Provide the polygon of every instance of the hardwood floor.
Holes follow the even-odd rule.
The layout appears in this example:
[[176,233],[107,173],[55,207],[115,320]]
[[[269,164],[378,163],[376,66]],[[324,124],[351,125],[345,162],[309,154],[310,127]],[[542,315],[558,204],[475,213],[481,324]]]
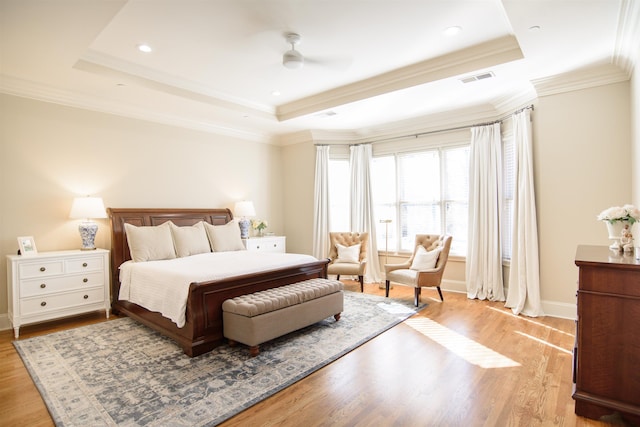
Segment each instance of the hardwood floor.
[[[435,290],[423,289],[422,300],[430,304],[422,312],[379,336],[322,369],[227,421],[221,426],[356,426],[590,426],[625,425],[615,416],[607,423],[575,416],[571,390],[571,353],[574,341],[574,321],[549,317],[536,319],[513,315],[499,303],[467,300],[464,294],[444,292],[445,302],[440,302]],[[54,424],[35,386],[12,344],[13,331],[0,331],[0,424],[8,426],[50,426]],[[97,314],[22,328],[20,339],[87,324],[104,321],[104,314]],[[412,289],[395,285],[390,297],[412,301]],[[365,293],[384,295],[377,285],[365,285]],[[358,282],[345,282],[347,290],[360,291]]]

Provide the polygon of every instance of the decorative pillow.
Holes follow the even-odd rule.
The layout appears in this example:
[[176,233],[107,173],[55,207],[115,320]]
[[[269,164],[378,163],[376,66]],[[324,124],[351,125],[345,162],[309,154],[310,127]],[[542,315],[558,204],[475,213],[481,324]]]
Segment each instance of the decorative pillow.
[[215,226],[207,223],[204,223],[207,234],[213,251],[223,252],[228,251],[245,250],[245,247],[242,242],[239,226],[235,219],[224,225]]
[[192,226],[176,226],[174,223],[170,222],[170,226],[176,252],[178,257],[182,257],[204,253],[211,252],[209,241],[202,221],[201,221]]
[[421,271],[430,269],[435,268],[440,253],[442,249],[441,246],[428,252],[421,244],[418,247],[411,266],[410,269],[413,270]]
[[174,259],[176,256],[169,222],[166,222],[158,226],[143,226],[139,227],[126,223],[124,224],[131,257],[134,262],[140,262],[157,260]]
[[336,244],[338,254],[338,258],[333,263],[359,263],[360,254],[360,250],[361,244],[352,245],[347,247],[340,244]]

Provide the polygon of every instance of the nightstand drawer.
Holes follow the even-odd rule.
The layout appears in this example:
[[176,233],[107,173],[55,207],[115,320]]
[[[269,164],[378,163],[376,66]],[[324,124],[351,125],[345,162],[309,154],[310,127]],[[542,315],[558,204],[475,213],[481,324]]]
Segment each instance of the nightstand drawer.
[[64,272],[64,263],[61,259],[56,261],[45,261],[29,263],[23,263],[19,265],[20,275],[21,278],[28,278],[39,277],[63,274]]
[[102,288],[94,288],[81,291],[63,294],[56,294],[44,296],[40,298],[35,297],[21,300],[20,305],[21,313],[25,316],[47,312],[60,309],[66,309],[79,306],[99,303],[104,301],[104,292]]
[[104,276],[102,272],[93,272],[83,275],[75,275],[59,277],[50,277],[46,278],[22,281],[20,284],[20,297],[28,297],[38,295],[44,295],[56,292],[100,286],[103,286]]
[[286,252],[286,238],[283,236],[269,236],[265,237],[252,237],[244,240],[245,248],[250,251],[269,252],[278,252],[282,253]]
[[78,259],[65,260],[65,268],[67,273],[74,273],[86,271],[100,271],[104,269],[103,258],[99,257],[94,257],[90,258]]

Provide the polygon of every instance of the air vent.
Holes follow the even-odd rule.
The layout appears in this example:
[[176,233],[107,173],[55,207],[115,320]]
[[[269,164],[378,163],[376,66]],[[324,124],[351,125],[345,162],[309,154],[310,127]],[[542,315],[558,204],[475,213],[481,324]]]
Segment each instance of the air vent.
[[461,82],[465,83],[469,83],[477,81],[495,77],[494,73],[492,72],[488,72],[484,73],[460,79]]

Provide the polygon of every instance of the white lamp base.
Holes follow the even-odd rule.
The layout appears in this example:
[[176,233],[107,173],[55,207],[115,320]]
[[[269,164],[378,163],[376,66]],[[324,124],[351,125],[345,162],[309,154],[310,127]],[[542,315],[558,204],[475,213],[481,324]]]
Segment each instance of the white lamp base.
[[240,229],[241,235],[241,239],[247,239],[249,236],[249,227],[250,221],[245,218],[241,218],[238,222]]
[[80,223],[79,228],[80,235],[82,240],[82,250],[95,250],[96,248],[94,243],[96,234],[98,230],[98,226],[95,222],[91,221],[87,221]]

